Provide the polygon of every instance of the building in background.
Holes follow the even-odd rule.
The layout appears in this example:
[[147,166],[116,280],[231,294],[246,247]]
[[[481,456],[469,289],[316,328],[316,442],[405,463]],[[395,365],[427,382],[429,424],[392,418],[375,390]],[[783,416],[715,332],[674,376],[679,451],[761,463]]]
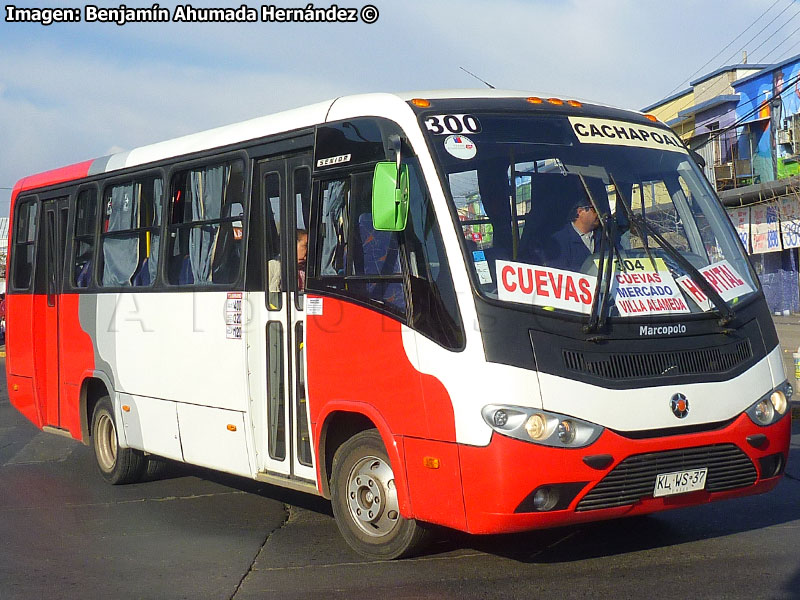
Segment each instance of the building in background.
[[688,147],[698,152],[705,162],[704,171],[710,183],[715,187],[733,222],[761,280],[770,309],[775,313],[800,312],[800,293],[798,261],[800,242],[800,55],[772,65],[738,64],[719,69],[690,83],[691,88],[646,107],[643,111],[655,115],[680,135]]
[[660,120],[670,126],[681,138],[687,144],[694,134],[694,114],[685,114],[679,117],[679,113],[684,112],[686,108],[695,104],[694,99],[694,89],[690,87],[674,94],[656,104],[650,106],[643,109],[643,112],[652,114]]

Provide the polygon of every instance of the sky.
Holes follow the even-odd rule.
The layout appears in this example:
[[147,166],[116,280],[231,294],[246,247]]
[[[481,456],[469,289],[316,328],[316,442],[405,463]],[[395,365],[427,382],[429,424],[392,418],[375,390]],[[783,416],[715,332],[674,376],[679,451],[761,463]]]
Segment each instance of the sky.
[[[529,90],[539,95],[589,100],[638,110],[688,86],[688,81],[726,64],[740,63],[743,48],[749,51],[748,63],[771,62],[800,53],[800,0],[502,0],[486,1],[470,0],[335,0],[339,7],[360,9],[369,2],[379,10],[376,23],[127,23],[57,23],[47,26],[7,21],[7,8],[0,19],[0,217],[8,212],[11,188],[26,175],[282,110],[354,93],[477,87],[484,85],[461,69],[466,69],[500,89]],[[80,2],[23,2],[13,6],[28,8],[69,7],[85,10]],[[191,3],[194,8],[247,6],[260,10],[262,3],[213,1]],[[309,3],[288,1],[274,5],[281,8],[305,8]],[[159,5],[172,11],[177,3],[164,1]],[[99,2],[97,6],[118,8],[120,3]],[[334,2],[325,0],[314,6],[328,9]],[[127,7],[153,6],[130,0]]]

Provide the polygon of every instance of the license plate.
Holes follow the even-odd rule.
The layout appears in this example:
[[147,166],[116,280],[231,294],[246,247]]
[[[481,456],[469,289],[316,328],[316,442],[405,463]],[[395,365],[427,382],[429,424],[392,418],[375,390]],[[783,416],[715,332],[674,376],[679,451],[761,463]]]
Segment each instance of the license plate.
[[655,497],[659,497],[686,493],[704,489],[706,484],[707,468],[702,468],[662,474],[657,474],[653,495]]

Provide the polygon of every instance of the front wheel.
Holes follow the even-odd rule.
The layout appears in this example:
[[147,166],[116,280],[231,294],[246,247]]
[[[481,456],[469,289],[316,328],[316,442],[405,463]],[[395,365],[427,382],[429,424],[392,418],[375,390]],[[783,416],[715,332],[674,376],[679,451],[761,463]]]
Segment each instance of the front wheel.
[[430,533],[414,520],[403,518],[400,514],[394,475],[387,453],[377,430],[372,429],[360,433],[351,438],[338,449],[333,459],[331,488],[332,506],[338,527],[342,535],[351,547],[361,554],[375,559],[392,559],[410,556],[423,548]]
[[107,395],[99,400],[93,413],[91,433],[92,437],[92,444],[98,469],[102,477],[109,483],[116,485],[136,482],[140,479],[146,467],[146,460],[142,452],[129,448],[120,448],[118,444],[118,433],[110,400]]

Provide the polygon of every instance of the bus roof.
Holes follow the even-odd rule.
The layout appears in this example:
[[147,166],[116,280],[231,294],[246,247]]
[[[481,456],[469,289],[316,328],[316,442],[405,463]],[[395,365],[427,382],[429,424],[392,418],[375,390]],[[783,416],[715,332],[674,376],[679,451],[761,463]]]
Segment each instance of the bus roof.
[[[160,142],[24,177],[17,182],[12,193],[12,200],[21,192],[28,190],[66,182],[93,175],[110,172],[256,139],[270,135],[310,127],[326,121],[335,104],[337,110],[347,110],[348,106],[367,106],[387,108],[402,105],[415,98],[434,99],[468,99],[521,98],[535,96],[532,92],[490,89],[452,89],[448,90],[433,90],[397,93],[379,93],[345,96],[306,106],[276,113]],[[592,103],[598,107],[603,105]]]

